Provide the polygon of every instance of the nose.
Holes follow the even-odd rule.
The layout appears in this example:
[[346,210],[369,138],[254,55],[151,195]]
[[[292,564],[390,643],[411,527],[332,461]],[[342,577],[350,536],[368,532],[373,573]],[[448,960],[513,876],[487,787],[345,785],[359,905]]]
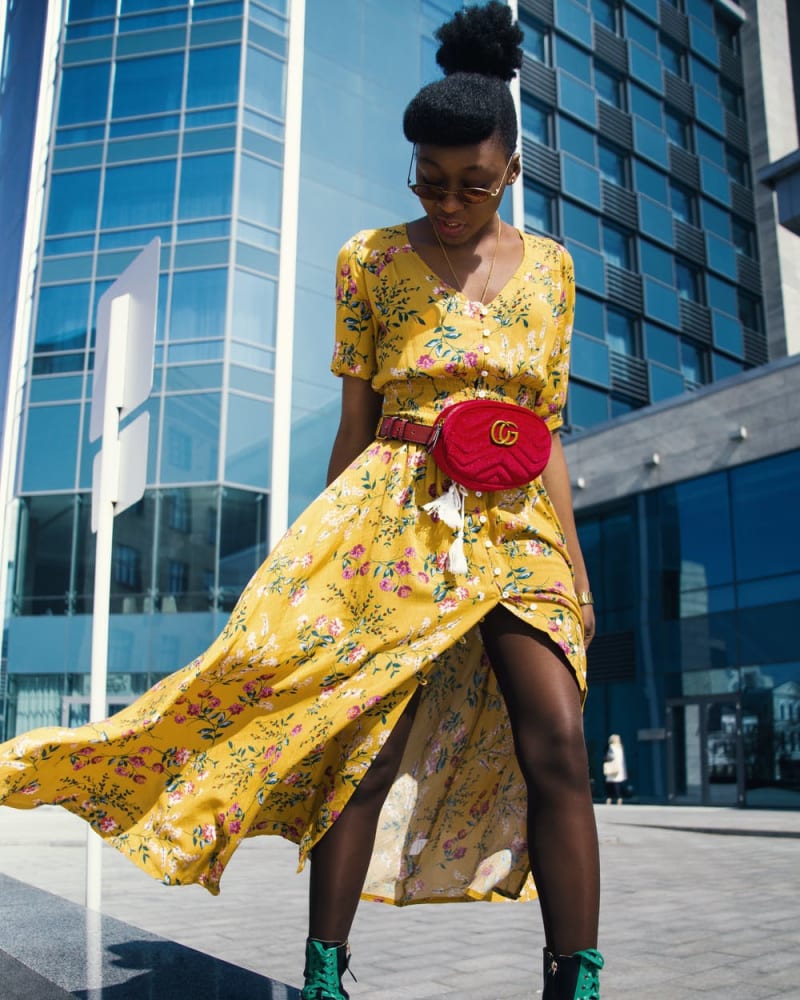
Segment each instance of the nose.
[[444,211],[452,214],[458,211],[462,208],[462,202],[454,192],[448,191],[439,203],[440,208]]

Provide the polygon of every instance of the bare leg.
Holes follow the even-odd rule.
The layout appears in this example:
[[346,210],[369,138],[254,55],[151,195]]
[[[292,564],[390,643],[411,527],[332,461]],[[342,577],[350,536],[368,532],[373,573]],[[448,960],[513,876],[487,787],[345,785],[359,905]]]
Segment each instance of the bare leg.
[[547,946],[553,953],[565,955],[597,946],[599,901],[599,857],[578,688],[572,672],[557,648],[544,636],[500,606],[488,615],[482,626],[483,639],[508,708],[517,756],[528,790],[528,839],[533,873],[539,893]]
[[343,942],[347,940],[356,911],[372,853],[380,811],[398,771],[419,700],[418,692],[412,698],[389,737],[336,821],[311,851],[311,865],[309,920],[309,936],[325,942]]

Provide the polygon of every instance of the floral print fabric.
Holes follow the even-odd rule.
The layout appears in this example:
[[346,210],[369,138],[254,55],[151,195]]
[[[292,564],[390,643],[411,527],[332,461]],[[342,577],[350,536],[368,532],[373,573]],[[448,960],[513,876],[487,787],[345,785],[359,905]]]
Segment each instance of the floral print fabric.
[[[422,697],[398,778],[383,811],[364,895],[396,903],[513,897],[529,892],[529,865],[525,839],[526,791],[515,760],[506,710],[481,643],[479,622],[500,603],[557,643],[586,691],[582,623],[563,535],[541,480],[507,493],[464,493],[466,574],[453,575],[446,566],[453,531],[421,508],[449,486],[423,447],[377,439],[302,514],[248,584],[223,631],[206,652],[110,719],[75,729],[43,729],[16,738],[0,747],[0,802],[22,809],[55,802],[82,817],[148,873],[172,885],[197,881],[216,894],[224,867],[243,837],[276,833],[299,844],[301,862],[339,814],[416,690]],[[430,424],[442,407],[467,398],[505,399],[532,407],[555,429],[564,403],[574,296],[572,265],[566,250],[551,241],[525,235],[522,265],[488,306],[468,301],[434,275],[409,244],[404,226],[360,233],[342,249],[337,266],[337,330],[333,372],[368,379],[385,397],[384,411]]]

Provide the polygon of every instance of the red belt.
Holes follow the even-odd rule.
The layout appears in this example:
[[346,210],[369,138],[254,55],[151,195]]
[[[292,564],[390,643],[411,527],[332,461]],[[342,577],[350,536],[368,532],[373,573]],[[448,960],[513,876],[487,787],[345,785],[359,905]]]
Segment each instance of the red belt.
[[429,446],[433,443],[438,435],[438,427],[417,423],[398,417],[383,417],[379,427],[378,436],[382,438],[387,438]]

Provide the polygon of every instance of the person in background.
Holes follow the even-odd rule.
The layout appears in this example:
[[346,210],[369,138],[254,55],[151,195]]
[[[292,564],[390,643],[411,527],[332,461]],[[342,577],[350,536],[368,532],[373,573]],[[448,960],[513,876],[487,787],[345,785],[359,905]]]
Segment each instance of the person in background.
[[613,734],[609,737],[607,750],[603,768],[606,786],[607,804],[611,804],[614,799],[617,805],[622,805],[624,787],[627,780],[627,772],[624,749],[621,738],[618,734]]

